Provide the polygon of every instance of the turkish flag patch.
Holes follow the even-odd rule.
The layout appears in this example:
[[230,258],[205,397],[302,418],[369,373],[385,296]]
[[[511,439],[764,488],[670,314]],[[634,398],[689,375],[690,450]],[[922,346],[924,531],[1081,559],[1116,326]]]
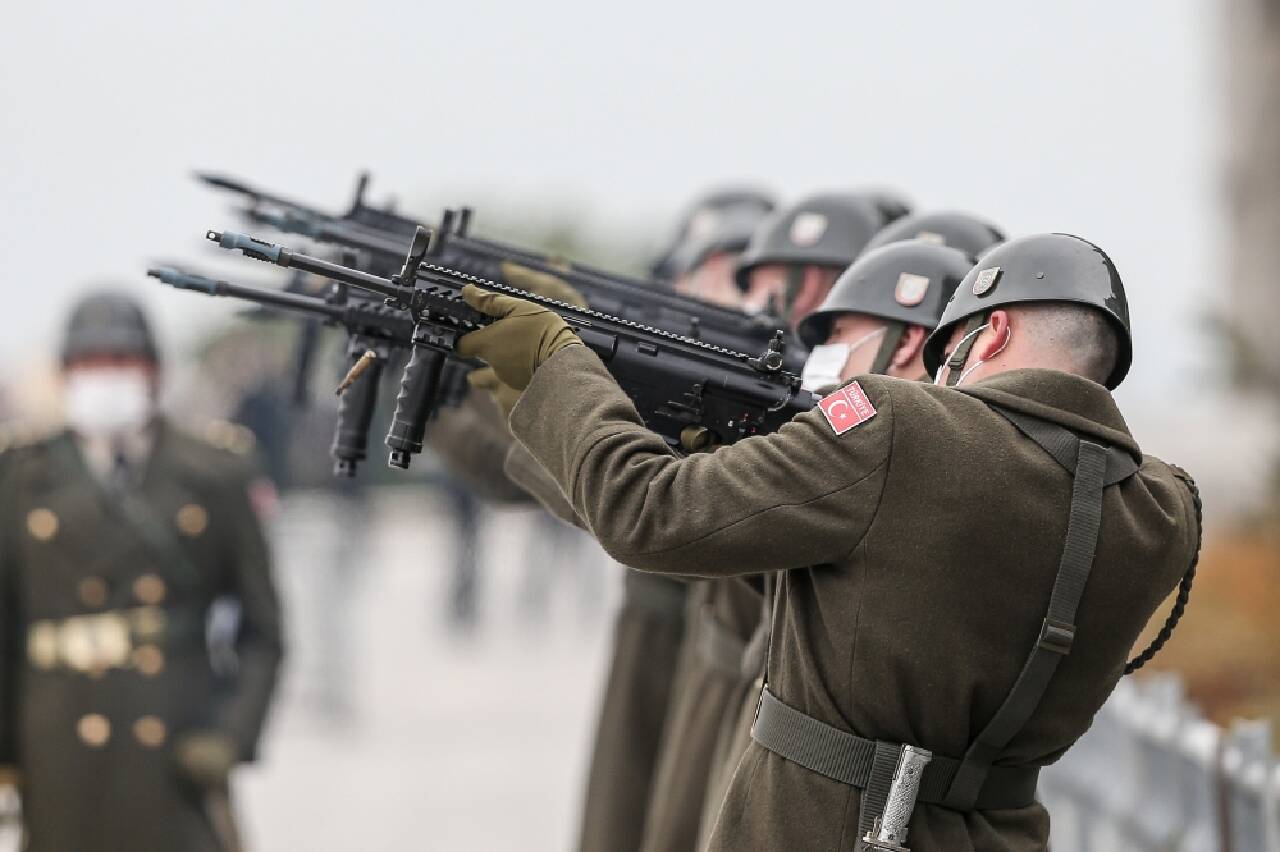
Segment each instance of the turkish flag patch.
[[858,382],[854,381],[819,400],[818,406],[829,424],[837,436],[842,434],[874,417],[877,411]]

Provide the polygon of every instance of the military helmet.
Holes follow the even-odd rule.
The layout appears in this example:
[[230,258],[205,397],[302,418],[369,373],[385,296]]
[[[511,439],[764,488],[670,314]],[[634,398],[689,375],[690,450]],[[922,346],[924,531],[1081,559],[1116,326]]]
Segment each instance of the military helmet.
[[158,353],[150,326],[141,304],[125,292],[105,290],[90,293],[81,298],[72,309],[65,331],[60,357],[64,364],[77,359],[102,355],[143,358],[152,361],[158,361]]
[[965,252],[975,258],[979,257],[994,245],[1004,242],[1004,234],[990,222],[970,214],[960,212],[940,211],[936,212],[912,214],[896,220],[877,233],[862,251],[866,253],[886,245],[906,240],[922,240],[953,247]]
[[882,228],[912,213],[912,204],[907,198],[891,190],[879,189],[873,189],[857,193],[867,198],[880,214]]
[[757,190],[746,188],[730,188],[713,191],[700,197],[682,215],[671,243],[652,266],[652,275],[663,280],[673,279],[694,269],[714,253],[722,251],[738,252],[745,248],[758,225],[774,210],[775,202],[769,195]]
[[973,266],[973,258],[958,249],[919,241],[892,244],[863,254],[838,279],[820,307],[800,322],[798,332],[806,346],[812,347],[825,342],[836,317],[844,314],[859,313],[909,325],[920,325],[932,331],[942,317],[944,309],[959,283]]
[[984,317],[993,309],[1021,303],[1064,302],[1086,305],[1101,311],[1110,321],[1117,335],[1118,347],[1116,365],[1104,384],[1110,389],[1117,387],[1126,375],[1132,360],[1132,343],[1128,306],[1123,284],[1112,260],[1101,248],[1077,236],[1056,233],[1026,236],[1010,241],[988,252],[961,282],[935,330],[926,342],[924,360],[929,373],[936,373],[943,362],[946,348],[956,324],[967,319]]
[[813,265],[845,269],[882,225],[884,216],[865,193],[828,193],[811,196],[792,206],[775,214],[759,226],[742,256],[735,274],[738,285],[744,292],[748,289],[750,272],[755,268],[770,264]]

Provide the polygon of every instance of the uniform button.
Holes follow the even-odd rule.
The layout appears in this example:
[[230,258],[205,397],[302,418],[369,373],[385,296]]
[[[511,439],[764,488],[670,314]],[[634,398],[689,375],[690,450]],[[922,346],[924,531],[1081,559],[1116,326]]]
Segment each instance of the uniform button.
[[84,577],[77,584],[77,594],[81,602],[89,607],[96,608],[101,607],[106,603],[108,592],[106,581],[100,577]]
[[37,508],[30,511],[27,516],[27,528],[32,537],[40,541],[48,541],[56,535],[59,527],[59,520],[56,514],[47,508]]
[[187,536],[194,537],[201,535],[207,527],[208,521],[207,511],[201,505],[194,503],[189,503],[182,506],[176,514],[175,521],[180,532]]
[[163,720],[153,715],[145,715],[136,720],[133,726],[133,732],[136,739],[143,745],[150,748],[157,748],[164,744],[167,736],[167,730]]
[[135,579],[133,586],[133,592],[138,601],[149,606],[156,606],[164,600],[166,593],[166,587],[164,581],[156,574],[144,574]]
[[111,733],[109,721],[102,714],[92,713],[81,717],[77,724],[77,732],[81,740],[87,745],[94,748],[100,748],[108,742]]
[[140,641],[153,641],[158,639],[165,629],[166,619],[164,611],[158,607],[150,606],[145,606],[130,611],[130,618],[133,632]]
[[162,673],[164,666],[164,656],[160,649],[152,645],[143,645],[134,649],[131,656],[133,666],[144,676],[152,677]]

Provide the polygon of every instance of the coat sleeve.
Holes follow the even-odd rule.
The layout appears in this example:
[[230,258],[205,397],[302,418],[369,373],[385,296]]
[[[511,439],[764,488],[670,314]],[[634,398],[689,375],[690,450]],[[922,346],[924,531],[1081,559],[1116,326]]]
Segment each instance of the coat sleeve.
[[507,477],[535,499],[552,515],[563,522],[582,528],[583,524],[557,482],[541,465],[525,446],[514,440],[507,452],[504,466]]
[[799,416],[772,435],[746,439],[713,453],[676,457],[660,436],[645,428],[633,405],[594,354],[582,345],[563,349],[541,366],[511,415],[512,431],[556,481],[585,525],[614,559],[640,570],[699,576],[727,576],[803,567],[837,561],[857,546],[874,518],[887,469],[893,428],[890,380],[864,378],[863,388],[878,411],[864,422],[838,436],[818,410]]
[[508,451],[515,443],[499,408],[487,392],[471,391],[458,406],[443,411],[427,431],[426,442],[453,474],[481,498],[493,502],[512,505],[529,504],[534,501],[525,490],[511,481],[504,470],[504,460]]
[[256,758],[258,741],[274,694],[284,650],[281,608],[273,577],[269,549],[260,520],[251,501],[250,490],[256,480],[250,471],[238,471],[232,475],[223,499],[229,519],[229,565],[227,593],[240,605],[240,620],[235,641],[236,672],[230,697],[222,707],[221,728],[231,735],[238,745],[243,760]]

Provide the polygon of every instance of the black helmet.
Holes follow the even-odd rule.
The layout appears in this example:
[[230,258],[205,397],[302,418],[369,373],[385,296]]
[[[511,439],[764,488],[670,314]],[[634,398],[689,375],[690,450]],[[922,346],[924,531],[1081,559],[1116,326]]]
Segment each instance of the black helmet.
[[748,289],[749,273],[757,267],[770,264],[815,265],[843,269],[849,265],[880,227],[885,217],[865,193],[829,193],[812,196],[774,215],[760,225],[742,256],[736,272],[737,283],[744,292]]
[[1128,307],[1123,283],[1110,257],[1097,246],[1077,236],[1056,233],[1027,236],[1010,241],[990,251],[964,278],[925,347],[925,362],[930,373],[936,373],[941,365],[954,325],[968,318],[983,319],[992,309],[1013,304],[1041,302],[1064,302],[1082,304],[1097,309],[1110,319],[1117,335],[1118,347],[1116,365],[1104,385],[1110,389],[1117,387],[1126,375],[1132,361],[1132,344]]
[[890,245],[864,254],[840,276],[820,308],[800,322],[798,331],[802,341],[810,348],[825,341],[836,317],[851,313],[865,314],[908,325],[920,325],[932,331],[942,317],[944,309],[959,283],[973,266],[972,258],[958,249],[917,241]]
[[85,296],[73,307],[65,332],[61,354],[63,364],[77,359],[102,355],[136,357],[158,362],[158,354],[150,326],[141,304],[131,296],[119,291],[97,291]]
[[758,225],[774,210],[775,203],[769,195],[753,189],[732,188],[713,191],[702,196],[682,215],[672,241],[652,267],[653,276],[663,280],[670,280],[695,268],[712,254],[721,251],[738,252],[745,248]]
[[876,189],[854,193],[866,197],[882,216],[881,228],[885,227],[891,223],[911,214],[912,210],[912,204],[907,198],[891,190]]
[[893,222],[877,233],[864,249],[865,253],[889,244],[906,240],[923,240],[957,248],[975,258],[979,257],[994,245],[1004,242],[1004,234],[989,222],[970,214],[958,212],[933,212],[909,215]]

